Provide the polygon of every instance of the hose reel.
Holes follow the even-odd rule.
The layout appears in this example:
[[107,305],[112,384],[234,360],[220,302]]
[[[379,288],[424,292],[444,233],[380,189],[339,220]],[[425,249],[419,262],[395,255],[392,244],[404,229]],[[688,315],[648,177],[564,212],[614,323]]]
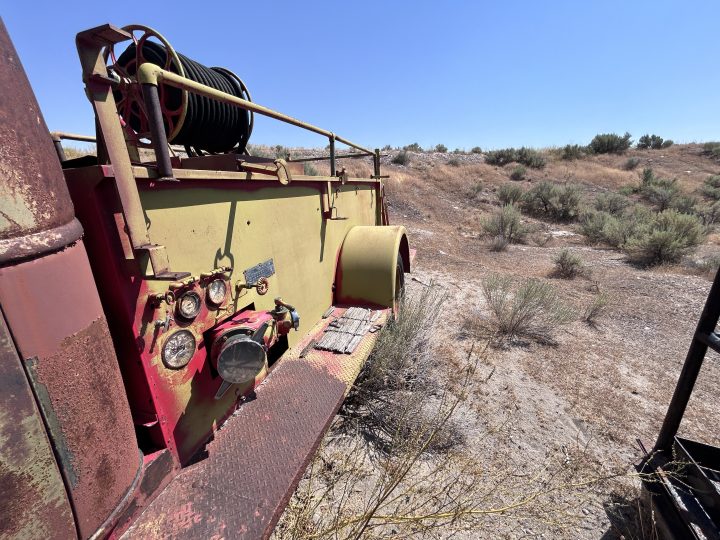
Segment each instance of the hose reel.
[[[181,145],[198,153],[203,151],[211,153],[235,152],[242,153],[248,142],[253,128],[253,115],[246,110],[161,83],[158,88],[164,128],[169,143]],[[149,62],[194,81],[246,100],[251,101],[250,93],[241,79],[230,70],[219,67],[207,67],[177,52],[163,36],[151,28],[139,25],[132,25],[123,28],[133,34],[133,41],[116,59],[113,50],[108,51],[112,63],[109,67],[125,79],[133,77],[142,63]],[[148,115],[140,92],[135,83],[118,86],[114,93],[120,115],[125,123],[141,138],[146,138],[149,131]],[[142,33],[138,39],[134,35],[136,30]]]

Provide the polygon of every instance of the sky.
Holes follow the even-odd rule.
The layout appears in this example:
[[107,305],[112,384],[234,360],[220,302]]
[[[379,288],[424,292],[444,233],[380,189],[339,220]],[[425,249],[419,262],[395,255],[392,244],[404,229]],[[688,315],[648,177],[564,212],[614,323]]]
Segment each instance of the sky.
[[[50,129],[89,134],[94,132],[94,119],[83,89],[74,38],[76,32],[108,22],[120,26],[137,22],[158,29],[178,51],[206,65],[228,67],[247,83],[254,101],[332,131],[368,147],[400,146],[418,141],[424,148],[441,143],[451,148],[526,146],[541,147],[587,143],[596,133],[652,133],[681,142],[720,140],[720,77],[717,29],[720,7],[718,0],[693,1],[597,0],[395,2],[367,1],[162,2],[100,1],[32,2],[0,0],[0,13],[22,61]],[[251,143],[325,146],[325,138],[268,119],[258,119]]]

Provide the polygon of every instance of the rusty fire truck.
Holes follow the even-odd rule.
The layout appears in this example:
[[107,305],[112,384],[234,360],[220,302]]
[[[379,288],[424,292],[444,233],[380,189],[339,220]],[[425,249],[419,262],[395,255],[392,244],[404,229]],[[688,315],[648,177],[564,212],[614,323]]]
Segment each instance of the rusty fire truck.
[[[49,132],[5,27],[0,22],[0,305],[0,386],[0,536],[26,538],[172,537],[177,538],[267,538],[330,422],[376,341],[377,331],[395,312],[411,257],[404,228],[388,224],[379,151],[367,149],[337,135],[254,103],[243,81],[227,68],[207,67],[175,51],[162,34],[143,26],[99,26],[76,35],[84,88],[95,114],[96,138]],[[329,141],[329,176],[305,176],[302,164],[311,158],[260,158],[246,152],[255,114],[260,114],[317,133]],[[62,139],[95,140],[98,154],[65,160]],[[372,159],[372,173],[363,178],[349,177],[338,159]],[[352,149],[336,153],[336,142]]]

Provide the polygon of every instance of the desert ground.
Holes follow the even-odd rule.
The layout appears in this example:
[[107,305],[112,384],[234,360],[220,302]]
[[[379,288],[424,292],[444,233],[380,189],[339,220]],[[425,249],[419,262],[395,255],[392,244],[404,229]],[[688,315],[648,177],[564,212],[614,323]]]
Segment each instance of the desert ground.
[[[703,145],[689,144],[654,150],[631,149],[621,155],[591,155],[572,160],[562,159],[558,151],[544,150],[546,165],[539,169],[528,168],[519,181],[509,179],[517,164],[489,165],[479,153],[408,152],[404,165],[393,164],[399,151],[387,148],[384,166],[391,223],[404,225],[417,255],[411,273],[407,275],[407,303],[421,302],[405,311],[422,322],[407,350],[413,361],[399,360],[404,382],[370,387],[390,396],[381,406],[382,414],[397,416],[381,447],[363,423],[375,405],[362,405],[369,393],[358,390],[333,424],[274,534],[276,538],[654,538],[652,517],[642,504],[634,466],[643,455],[638,441],[651,449],[661,424],[720,256],[720,242],[711,224],[703,243],[674,262],[647,266],[631,262],[625,252],[586,239],[580,218],[560,220],[521,214],[527,237],[496,252],[482,223],[501,210],[497,189],[510,182],[527,190],[543,181],[580,186],[583,207],[591,207],[599,194],[625,190],[633,204],[645,204],[630,191],[648,166],[660,177],[676,179],[681,194],[697,198],[698,205],[709,204],[700,191],[707,177],[720,172],[720,164],[703,154]],[[544,339],[499,336],[483,287],[493,275],[510,276],[518,283],[531,277],[549,285],[573,316]],[[680,431],[686,436],[714,444],[720,443],[718,397],[720,374],[717,355],[709,354]],[[554,260],[564,248],[582,259],[582,271],[572,279],[559,278]],[[600,294],[608,302],[590,323],[582,315]],[[367,175],[366,165],[345,160],[351,172]],[[423,446],[423,437],[438,432],[432,444]]]

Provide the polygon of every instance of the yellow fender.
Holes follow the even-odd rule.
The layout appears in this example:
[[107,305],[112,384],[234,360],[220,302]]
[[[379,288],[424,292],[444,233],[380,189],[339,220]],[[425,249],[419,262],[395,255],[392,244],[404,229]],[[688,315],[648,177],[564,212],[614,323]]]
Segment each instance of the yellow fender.
[[361,305],[370,305],[389,308],[395,307],[396,289],[396,272],[399,267],[398,257],[405,273],[410,271],[409,245],[405,228],[401,226],[354,226],[348,232],[342,244],[337,268],[335,297],[338,304]]

